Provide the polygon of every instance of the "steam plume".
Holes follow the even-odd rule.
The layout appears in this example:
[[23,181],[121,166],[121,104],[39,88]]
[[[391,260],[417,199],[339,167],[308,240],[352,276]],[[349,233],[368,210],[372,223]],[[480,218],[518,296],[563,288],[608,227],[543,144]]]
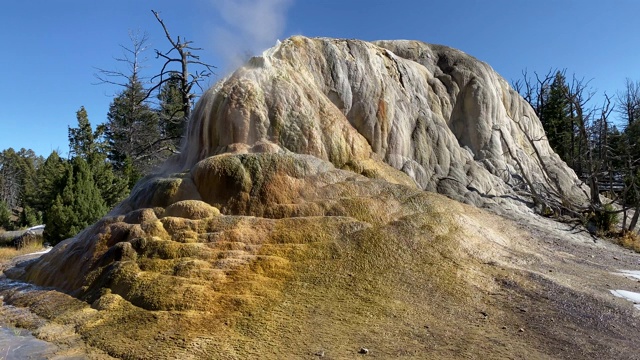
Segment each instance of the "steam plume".
[[218,26],[215,30],[216,49],[223,57],[225,61],[224,70],[232,69],[246,61],[250,55],[254,55],[274,45],[277,38],[284,32],[286,20],[286,12],[294,0],[211,0],[225,23],[221,26]]

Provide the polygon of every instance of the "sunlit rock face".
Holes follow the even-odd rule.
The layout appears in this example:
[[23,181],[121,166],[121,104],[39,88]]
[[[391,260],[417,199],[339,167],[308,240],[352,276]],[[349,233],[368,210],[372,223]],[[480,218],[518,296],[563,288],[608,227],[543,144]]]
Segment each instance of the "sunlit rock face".
[[197,105],[179,166],[186,169],[207,156],[224,153],[265,152],[292,152],[312,155],[341,167],[353,160],[374,159],[381,160],[411,176],[421,189],[439,192],[458,200],[479,206],[508,207],[528,201],[515,194],[522,188],[524,175],[543,192],[545,184],[552,184],[566,196],[579,201],[584,198],[575,175],[550,148],[540,122],[531,108],[490,66],[458,50],[416,41],[380,41],[372,43],[357,40],[313,39],[297,36],[284,41],[248,63],[208,91]]
[[[314,231],[300,233],[302,243],[324,234],[324,228],[337,224],[353,223],[358,230],[380,222],[384,224],[408,214],[428,211],[412,202],[405,204],[407,197],[421,204],[421,192],[408,176],[383,163],[366,161],[347,163],[351,168],[366,173],[367,177],[336,168],[331,163],[308,155],[261,153],[257,154],[225,154],[208,157],[194,165],[190,171],[140,182],[129,197],[108,215],[76,236],[61,243],[39,261],[7,272],[9,276],[43,286],[54,287],[89,301],[96,301],[108,290],[147,310],[207,309],[216,305],[214,300],[222,286],[229,283],[227,275],[238,270],[254,272],[253,267],[265,260],[272,271],[287,261],[279,261],[277,246],[286,245],[289,232],[298,233],[299,229],[287,229],[282,218],[307,218]],[[345,236],[355,231],[348,226],[332,236]],[[271,243],[274,254],[260,250],[264,243]],[[273,227],[281,229],[273,239]],[[168,294],[162,289],[172,289]]]

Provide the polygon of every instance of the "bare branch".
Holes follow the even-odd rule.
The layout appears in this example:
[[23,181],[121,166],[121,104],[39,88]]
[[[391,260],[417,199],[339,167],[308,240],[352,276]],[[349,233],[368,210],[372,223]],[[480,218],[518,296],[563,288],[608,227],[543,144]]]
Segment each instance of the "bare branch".
[[[165,60],[161,70],[158,74],[151,79],[158,82],[152,89],[160,89],[161,85],[172,79],[179,81],[179,90],[182,97],[183,111],[185,118],[189,118],[193,104],[193,100],[196,96],[191,93],[194,85],[201,89],[199,81],[210,76],[214,73],[215,66],[206,63],[200,60],[199,56],[192,52],[201,50],[203,49],[191,46],[193,42],[183,39],[179,36],[174,39],[171,35],[166,25],[157,11],[151,10],[157,20],[161,26],[167,39],[172,46],[166,53],[156,49],[156,58],[161,58]],[[203,66],[205,70],[199,72],[196,70],[193,74],[189,72],[189,65]],[[180,70],[172,70],[168,68],[173,64],[180,64]]]

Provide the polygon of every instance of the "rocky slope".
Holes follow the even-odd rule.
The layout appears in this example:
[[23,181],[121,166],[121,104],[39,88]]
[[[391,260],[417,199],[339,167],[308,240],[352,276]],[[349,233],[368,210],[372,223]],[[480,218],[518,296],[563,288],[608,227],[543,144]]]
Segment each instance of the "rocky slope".
[[[305,358],[316,354],[331,358],[353,358],[362,346],[379,358],[466,358],[488,353],[493,358],[630,358],[638,345],[632,305],[611,297],[602,282],[624,284],[605,260],[581,261],[591,247],[631,264],[638,258],[579,235],[572,236],[525,211],[530,199],[522,193],[524,177],[543,190],[543,183],[579,200],[583,194],[574,175],[550,150],[539,123],[525,102],[488,66],[454,49],[408,41],[376,42],[293,37],[251,61],[205,94],[196,107],[181,155],[166,164],[162,173],[142,180],[127,199],[103,219],[36,260],[23,262],[6,270],[0,288],[4,301],[32,314],[26,319],[1,313],[35,332],[39,337],[63,343],[55,334],[61,328],[97,350],[95,357],[142,358]],[[524,226],[426,190],[439,192],[471,204],[506,211],[529,225]],[[572,245],[559,251],[558,238]]]
[[551,185],[555,196],[561,195],[579,202],[585,198],[575,175],[550,148],[541,125],[531,108],[490,66],[458,50],[416,41],[382,41],[371,43],[353,40],[319,39],[292,37],[257,57],[206,93],[197,107],[189,129],[188,143],[178,165],[186,169],[208,156],[224,153],[265,152],[289,152],[307,154],[329,161],[338,167],[348,166],[351,161],[371,158],[381,160],[412,177],[422,189],[443,193],[452,198],[479,206],[491,206],[498,202],[502,207],[529,201],[515,193],[524,187],[526,178],[544,194]]

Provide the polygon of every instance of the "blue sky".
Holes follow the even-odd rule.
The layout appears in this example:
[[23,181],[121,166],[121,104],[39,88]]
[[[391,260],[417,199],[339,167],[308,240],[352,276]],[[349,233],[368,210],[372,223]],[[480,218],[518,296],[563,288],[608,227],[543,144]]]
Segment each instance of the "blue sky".
[[77,0],[38,1],[34,0],[4,1],[0,15],[0,39],[3,49],[0,59],[0,148],[29,148],[46,157],[55,148],[67,154],[67,125],[76,126],[75,112],[84,105],[94,126],[106,120],[109,103],[118,89],[112,86],[96,85],[95,68],[126,70],[113,59],[122,55],[120,45],[129,46],[129,30],[148,32],[150,49],[146,55],[149,74],[159,67],[159,62],[154,57],[153,48],[166,49],[168,44],[150,10],[158,10],[172,34],[185,37],[204,49],[201,59],[219,67],[221,76],[232,67],[234,56],[261,50],[290,35],[323,36],[369,40],[386,39],[413,39],[456,47],[488,63],[508,80],[520,78],[523,69],[545,73],[549,68],[566,68],[568,72],[592,80],[591,85],[600,92],[612,94],[623,87],[625,79],[640,80],[640,30],[637,19],[640,9],[640,1],[634,0],[455,0],[447,1],[409,0],[200,0],[168,1],[115,0],[100,2]]

